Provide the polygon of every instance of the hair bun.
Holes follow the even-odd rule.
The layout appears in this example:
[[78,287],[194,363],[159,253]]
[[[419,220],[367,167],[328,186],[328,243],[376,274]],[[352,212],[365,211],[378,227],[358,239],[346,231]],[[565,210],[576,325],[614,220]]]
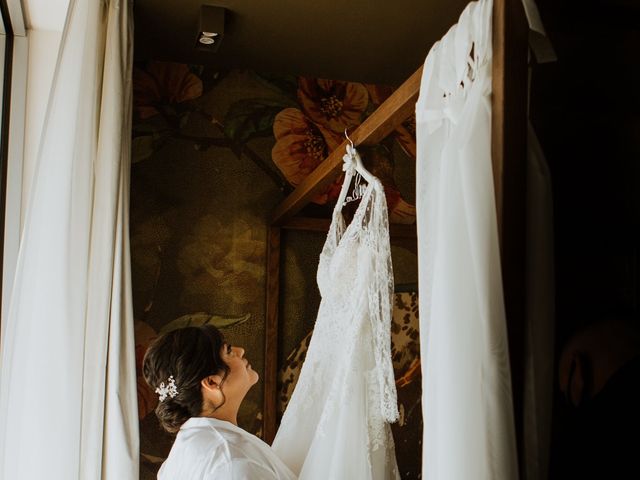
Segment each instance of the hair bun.
[[203,399],[200,382],[209,375],[228,372],[228,367],[221,357],[221,351],[225,340],[215,326],[207,325],[201,327],[186,327],[171,331],[160,336],[150,345],[145,354],[142,369],[144,377],[149,386],[154,389],[161,399],[155,410],[156,415],[162,427],[169,432],[176,433],[189,418],[201,415],[203,410]]
[[166,400],[158,404],[155,410],[156,415],[162,426],[165,430],[171,433],[176,433],[187,420],[192,416],[187,408],[181,405],[172,399],[166,399]]

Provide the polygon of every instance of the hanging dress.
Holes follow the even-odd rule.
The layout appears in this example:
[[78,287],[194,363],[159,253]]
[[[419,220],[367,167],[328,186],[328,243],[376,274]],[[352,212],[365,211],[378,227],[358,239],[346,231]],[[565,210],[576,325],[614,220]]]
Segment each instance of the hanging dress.
[[351,223],[346,227],[340,204],[336,205],[325,245],[320,256],[317,281],[322,298],[314,330],[303,367],[273,444],[274,451],[301,480],[375,480],[398,479],[393,439],[389,423],[398,419],[396,392],[390,350],[390,333],[393,286],[386,201],[382,184],[375,178],[367,186]]
[[491,82],[492,1],[481,0],[469,4],[454,27],[431,49],[424,66],[419,99],[416,106],[417,140],[417,208],[421,350],[423,357],[423,478],[429,480],[516,480],[518,476],[509,357],[503,294],[491,152]]

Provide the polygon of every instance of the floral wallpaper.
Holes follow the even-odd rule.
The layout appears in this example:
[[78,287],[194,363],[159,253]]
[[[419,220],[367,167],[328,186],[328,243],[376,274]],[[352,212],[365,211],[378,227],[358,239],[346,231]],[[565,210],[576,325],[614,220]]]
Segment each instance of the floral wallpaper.
[[[230,342],[244,346],[256,372],[263,370],[266,239],[269,216],[274,207],[342,141],[346,129],[351,132],[394,91],[391,87],[350,82],[239,71],[218,71],[209,67],[159,62],[135,65],[131,189],[131,240],[137,368],[139,372],[145,350],[156,335],[184,325],[210,323],[220,327]],[[288,382],[283,373],[292,370],[291,360],[311,333],[319,302],[314,273],[325,236],[311,232],[285,232],[282,262],[280,356],[282,386]],[[411,118],[381,143],[362,151],[365,164],[384,184],[391,222],[414,223],[415,123]],[[139,376],[138,387],[141,444],[141,479],[154,478],[174,439],[162,431],[152,413],[158,399]],[[406,393],[420,385],[416,330],[411,326],[414,339],[398,348],[397,376]],[[392,247],[396,284],[417,283],[416,250],[399,244]],[[248,395],[238,418],[241,427],[260,435],[263,390],[260,382]],[[306,207],[304,215],[328,217],[339,192],[341,179],[335,180]],[[419,469],[416,459],[402,460],[403,478],[414,478]],[[402,408],[415,416],[415,391]],[[417,445],[416,432],[395,439]],[[403,326],[399,320],[397,333],[404,333]]]

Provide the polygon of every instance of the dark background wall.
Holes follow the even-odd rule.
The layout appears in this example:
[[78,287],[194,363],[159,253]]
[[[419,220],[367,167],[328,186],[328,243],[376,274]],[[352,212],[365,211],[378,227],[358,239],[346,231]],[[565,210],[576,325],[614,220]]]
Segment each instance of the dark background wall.
[[[138,379],[141,456],[141,479],[154,479],[174,440],[161,430],[153,412],[159,398],[143,380],[140,371],[144,353],[156,335],[188,325],[212,324],[220,328],[229,343],[244,347],[255,371],[263,377],[267,230],[272,209],[341,142],[344,129],[357,127],[393,90],[386,86],[261,73],[245,70],[218,70],[213,67],[166,62],[137,62],[134,69],[134,110],[131,182],[131,234],[132,276]],[[317,313],[320,299],[316,283],[317,262],[327,233],[290,231],[283,236],[279,330],[279,413],[291,394]],[[395,285],[409,287],[395,298],[392,344],[403,420],[394,428],[403,478],[417,478],[420,471],[420,388],[417,319],[417,266],[415,244],[393,244],[392,251]],[[359,149],[369,170],[385,184],[390,222],[415,223],[415,139],[411,122],[406,122],[377,146]],[[261,436],[263,385],[260,381],[247,395],[238,416],[239,425],[250,432]],[[329,218],[342,183],[339,179],[302,211],[302,215]],[[344,106],[326,116],[326,106]]]
[[555,211],[558,326],[561,340],[577,327],[607,312],[638,313],[638,260],[640,208],[640,91],[637,87],[640,71],[640,9],[637,2],[627,2],[543,0],[538,2],[545,25],[558,55],[558,62],[534,66],[532,78],[531,110],[533,123],[545,150],[552,174]]
[[553,437],[551,457],[551,478],[621,478],[637,469],[632,451],[638,449],[638,390],[637,339],[639,299],[640,195],[640,96],[638,88],[640,69],[640,3],[630,1],[598,1],[538,0],[541,15],[558,56],[558,62],[533,66],[531,89],[531,118],[547,157],[553,180],[556,275],[556,363],[564,357],[576,373],[572,384],[578,389],[577,377],[584,382],[579,395],[568,401],[559,386],[567,379],[555,378]]

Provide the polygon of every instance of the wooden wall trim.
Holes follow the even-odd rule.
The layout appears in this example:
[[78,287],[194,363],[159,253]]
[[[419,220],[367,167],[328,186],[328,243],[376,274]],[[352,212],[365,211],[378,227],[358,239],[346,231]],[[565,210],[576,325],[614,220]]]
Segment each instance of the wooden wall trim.
[[517,446],[521,475],[523,466],[523,417],[525,315],[526,193],[527,117],[527,76],[528,26],[521,0],[494,0],[493,9],[492,118],[492,155],[497,216],[500,242],[502,272],[510,357]]

